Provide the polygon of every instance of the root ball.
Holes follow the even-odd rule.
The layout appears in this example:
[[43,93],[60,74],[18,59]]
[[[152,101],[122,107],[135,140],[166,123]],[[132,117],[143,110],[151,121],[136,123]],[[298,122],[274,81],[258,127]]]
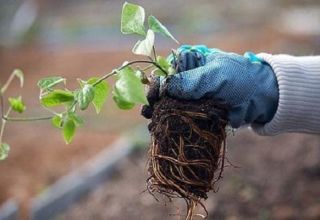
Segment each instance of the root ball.
[[207,193],[211,190],[215,190],[215,184],[222,176],[226,148],[225,141],[226,137],[225,128],[227,124],[227,108],[225,104],[209,99],[203,98],[196,101],[188,101],[173,99],[165,96],[153,106],[153,111],[149,130],[151,134],[152,140],[149,152],[149,156],[148,169],[150,176],[147,181],[147,186],[150,193],[154,194],[158,193],[166,195],[169,199],[176,198],[183,198],[186,202],[188,211],[186,219],[192,219],[195,207],[199,204],[206,210],[200,200],[207,198]]

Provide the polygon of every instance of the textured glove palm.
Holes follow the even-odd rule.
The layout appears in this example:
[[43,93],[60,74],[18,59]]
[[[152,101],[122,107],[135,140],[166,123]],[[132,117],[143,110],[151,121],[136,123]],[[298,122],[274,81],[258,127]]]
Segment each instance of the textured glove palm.
[[[167,93],[172,97],[189,100],[195,100],[205,96],[217,99],[222,99],[230,106],[229,119],[232,127],[237,128],[244,124],[255,123],[259,123],[263,124],[270,121],[273,117],[276,111],[278,102],[278,87],[276,78],[274,73],[270,66],[263,62],[252,62],[252,59],[232,53],[226,53],[215,49],[211,49],[206,58],[205,65],[197,68],[175,74],[168,81],[166,87]],[[191,49],[184,46],[181,50],[182,52]],[[185,52],[181,54],[190,60],[190,57]]]

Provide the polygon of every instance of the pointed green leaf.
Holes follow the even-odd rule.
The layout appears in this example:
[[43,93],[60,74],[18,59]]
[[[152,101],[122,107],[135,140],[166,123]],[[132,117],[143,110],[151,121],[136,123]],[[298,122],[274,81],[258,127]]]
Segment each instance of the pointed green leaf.
[[76,126],[80,126],[84,124],[84,120],[79,116],[75,113],[71,112],[68,113],[68,118],[72,120],[73,120],[76,125]]
[[176,42],[178,45],[179,43],[168,30],[157,18],[151,15],[151,16],[148,17],[148,22],[149,28],[153,30],[154,32],[159,33],[165,36],[170,38]]
[[63,133],[64,139],[67,144],[71,143],[72,140],[74,136],[76,128],[76,126],[75,122],[71,119],[67,119],[64,124],[63,127]]
[[145,13],[144,9],[140,6],[138,5],[125,2],[122,9],[121,24],[121,32],[124,34],[132,34],[134,33],[145,36],[145,26],[144,28]]
[[[102,83],[97,84],[94,88],[95,94],[94,93],[94,98],[92,102],[95,108],[97,114],[100,113],[100,112],[103,107],[105,103],[110,90],[110,85],[108,84],[104,81],[100,82]],[[91,85],[98,81],[98,78],[93,77],[88,80],[87,83]]]
[[11,96],[8,100],[10,105],[12,109],[13,110],[19,113],[25,112],[23,111],[27,108],[26,107],[22,101],[21,96],[17,98],[12,98]]
[[0,160],[4,160],[5,159],[8,157],[8,154],[10,150],[10,146],[6,143],[1,143],[0,148]]
[[38,81],[37,86],[38,84],[38,87],[42,90],[46,90],[44,91],[52,89],[53,87],[61,83],[64,83],[65,85],[66,79],[58,76],[52,76],[54,77],[50,77],[44,78]]
[[93,100],[95,95],[94,87],[93,86],[89,84],[85,84],[81,90],[77,93],[77,99],[79,106],[80,109],[83,110],[87,109],[89,105]]
[[129,103],[137,103],[148,104],[144,90],[144,86],[141,81],[136,75],[134,70],[130,67],[127,67],[118,72],[117,77],[118,75],[118,79],[115,84],[115,88],[117,89],[118,95],[122,97],[121,99]]
[[20,81],[20,86],[23,87],[24,83],[24,75],[22,71],[23,70],[17,69],[15,69],[12,74],[16,76]]
[[123,99],[123,98],[117,89],[118,88],[115,88],[112,93],[113,95],[113,99],[114,101],[120,109],[127,110],[132,109],[135,105],[136,104],[127,101]]
[[62,90],[54,90],[45,96],[40,99],[41,104],[46,107],[52,107],[57,106],[63,104],[70,103],[74,101],[74,97],[73,93],[68,91]]
[[52,119],[51,121],[53,126],[57,128],[62,128],[63,126],[63,120],[61,116],[59,115],[55,115]]
[[153,31],[149,29],[147,33],[147,35],[145,39],[141,41],[138,41],[135,45],[132,50],[133,53],[139,55],[151,56],[154,44],[155,36]]

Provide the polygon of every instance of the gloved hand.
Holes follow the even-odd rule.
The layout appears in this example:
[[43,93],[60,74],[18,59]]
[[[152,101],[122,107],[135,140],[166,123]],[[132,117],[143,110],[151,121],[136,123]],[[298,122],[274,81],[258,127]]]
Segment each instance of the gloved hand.
[[[237,128],[244,124],[255,123],[259,123],[263,124],[269,122],[273,117],[277,109],[279,93],[277,81],[274,73],[272,69],[269,65],[258,58],[252,53],[248,53],[243,56],[233,53],[228,53],[215,49],[208,49],[202,48],[201,50],[197,50],[197,52],[205,51],[205,64],[197,68],[175,74],[167,81],[165,86],[167,94],[175,98],[190,100],[195,100],[205,96],[211,98],[224,100],[230,107],[229,116],[229,120],[232,127]],[[190,55],[186,55],[186,51],[195,50],[196,47],[184,46],[178,49],[178,50],[186,60],[190,60]],[[193,63],[189,61],[185,63]]]
[[[176,70],[178,72],[186,71],[205,65],[206,61],[206,56],[212,52],[210,48],[209,50],[205,45],[197,45],[193,46],[185,45],[180,47],[177,51],[178,57],[174,57],[171,53],[167,59],[168,60]],[[147,119],[151,119],[154,108],[154,104],[160,99],[160,92],[161,88],[160,84],[164,85],[165,77],[156,77],[154,76],[152,80],[150,80],[152,84],[149,86],[149,90],[147,94],[147,97],[149,105],[143,105],[141,111],[141,115]]]

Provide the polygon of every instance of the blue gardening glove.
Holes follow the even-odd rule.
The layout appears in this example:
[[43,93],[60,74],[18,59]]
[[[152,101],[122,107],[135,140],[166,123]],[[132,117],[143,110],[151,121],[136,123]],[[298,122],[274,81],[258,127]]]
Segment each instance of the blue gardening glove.
[[[176,68],[177,72],[180,72],[196,68],[205,65],[206,61],[206,56],[212,53],[212,50],[203,45],[199,45],[193,46],[185,45],[177,49],[178,57],[174,57],[171,53],[167,59]],[[141,111],[141,115],[147,119],[151,119],[154,109],[154,104],[160,100],[160,84],[164,84],[165,78],[163,77],[155,77],[151,80],[151,85],[149,86],[149,90],[147,94],[147,98],[150,105],[143,105]]]
[[188,45],[184,45],[180,47],[179,47],[176,52],[178,55],[178,57],[174,57],[171,53],[168,57],[167,60],[176,68],[177,72],[181,72],[189,70],[205,65],[207,56],[215,52],[221,52],[220,50],[216,49],[210,49],[208,48],[204,45],[193,45],[195,46]]
[[[269,122],[273,117],[277,108],[279,95],[277,81],[274,73],[270,66],[258,58],[252,53],[246,53],[244,57],[234,53],[228,53],[215,49],[207,49],[205,53],[205,65],[192,69],[186,65],[186,71],[181,72],[172,76],[167,82],[166,88],[167,94],[175,98],[190,100],[194,100],[199,99],[205,96],[217,99],[222,99],[230,106],[229,119],[232,127],[237,128],[244,124],[255,123],[259,123],[263,124]],[[190,59],[190,55],[186,55],[186,51],[192,52],[188,46],[183,46],[177,50],[181,52],[180,60],[185,58],[186,60]],[[201,52],[199,49],[197,52]]]

